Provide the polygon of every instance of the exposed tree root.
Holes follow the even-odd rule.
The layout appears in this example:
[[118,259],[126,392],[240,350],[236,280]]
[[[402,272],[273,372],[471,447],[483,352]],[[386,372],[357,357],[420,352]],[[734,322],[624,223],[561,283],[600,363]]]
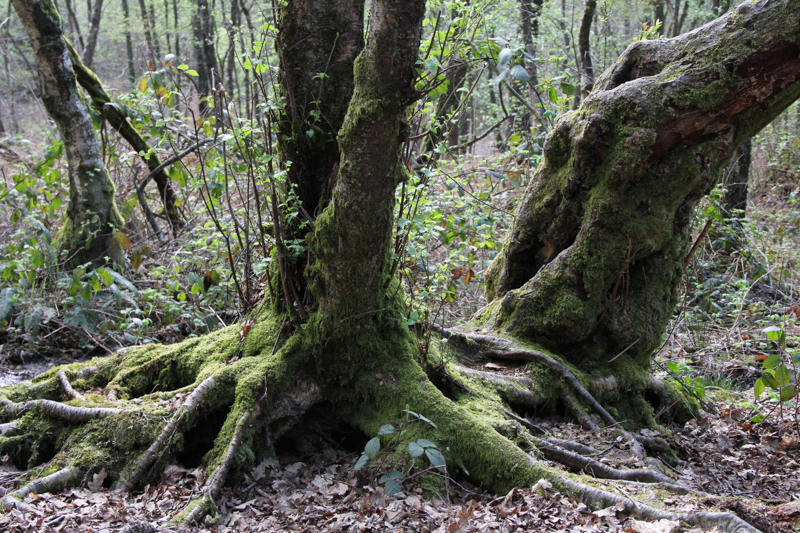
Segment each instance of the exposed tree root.
[[118,414],[124,411],[120,409],[104,408],[76,407],[53,401],[43,399],[17,403],[13,402],[9,400],[0,398],[0,413],[13,418],[18,418],[35,409],[49,416],[71,422],[85,422],[94,419]]
[[215,508],[214,500],[215,501],[224,483],[231,468],[235,454],[241,444],[248,427],[260,413],[260,406],[256,405],[254,409],[241,416],[237,423],[234,434],[228,446],[222,461],[206,484],[203,497],[200,502],[195,504],[194,508],[187,514],[186,522],[190,524],[198,523]]
[[187,429],[197,418],[200,405],[203,400],[214,388],[216,384],[213,376],[203,381],[186,399],[164,428],[158,437],[139,460],[136,467],[128,479],[121,483],[122,488],[127,491],[133,490],[138,484],[144,474],[151,468],[158,458],[163,456],[165,447],[167,447],[169,440],[176,432],[181,433]]
[[581,500],[589,507],[598,508],[605,508],[621,502],[626,513],[636,518],[651,521],[656,521],[664,519],[680,521],[708,530],[716,527],[728,533],[760,533],[760,531],[732,513],[699,512],[679,513],[661,510],[641,503],[627,497],[577,482],[567,478],[559,478],[553,482],[563,484],[568,491]]
[[73,388],[70,383],[66,375],[62,369],[57,372],[57,376],[60,382],[65,394],[71,399],[81,399],[82,395]]
[[38,494],[46,492],[57,492],[71,486],[80,473],[76,468],[69,467],[60,470],[50,475],[38,479],[7,495],[3,499],[3,508],[7,509],[15,507],[26,508],[28,506],[21,501],[30,493]]

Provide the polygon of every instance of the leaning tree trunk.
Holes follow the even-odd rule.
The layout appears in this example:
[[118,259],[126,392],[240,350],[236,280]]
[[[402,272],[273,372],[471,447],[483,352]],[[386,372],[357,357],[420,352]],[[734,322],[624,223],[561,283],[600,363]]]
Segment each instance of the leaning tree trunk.
[[[150,172],[150,176],[155,181],[165,213],[175,236],[182,227],[184,223],[176,203],[176,196],[172,187],[170,179],[160,159],[147,142],[127,119],[125,112],[118,104],[112,102],[111,98],[94,72],[81,62],[80,58],[72,46],[67,42],[76,79],[90,97],[97,112],[130,144],[134,151],[141,155]],[[96,0],[97,6],[103,0]]]
[[[567,478],[528,453],[537,449],[549,459],[607,477],[666,483],[665,490],[687,490],[660,472],[643,469],[622,472],[535,435],[524,409],[554,408],[562,400],[588,428],[596,424],[583,407],[620,432],[635,448],[662,446],[653,439],[626,433],[587,388],[598,389],[584,370],[603,349],[612,354],[629,325],[648,335],[663,332],[686,247],[691,211],[734,149],[800,95],[800,27],[787,27],[785,20],[798,20],[798,0],[743,5],[729,17],[684,38],[635,44],[598,85],[581,108],[561,121],[548,140],[543,163],[518,212],[503,254],[494,265],[490,288],[495,299],[480,317],[489,330],[516,336],[516,341],[477,333],[437,330],[449,343],[427,342],[424,332],[408,329],[410,308],[391,267],[396,187],[409,177],[399,154],[409,131],[407,106],[422,94],[414,91],[424,0],[376,0],[372,4],[365,45],[350,69],[331,71],[331,87],[306,84],[312,68],[298,69],[296,61],[335,57],[345,66],[361,43],[358,32],[359,9],[357,0],[288,1],[279,51],[284,54],[286,113],[280,128],[309,124],[307,95],[331,89],[333,111],[344,98],[349,104],[336,136],[339,159],[328,175],[300,165],[291,179],[319,209],[306,236],[309,260],[303,274],[311,299],[291,302],[287,311],[265,302],[244,328],[235,325],[173,346],[143,346],[103,359],[51,370],[31,383],[0,391],[0,447],[16,465],[53,473],[3,498],[5,508],[21,503],[12,496],[77,482],[104,468],[113,484],[131,490],[157,479],[164,465],[213,432],[214,443],[200,450],[210,474],[202,496],[176,518],[196,522],[209,513],[225,479],[239,477],[273,449],[273,442],[306,425],[301,417],[359,428],[370,436],[413,411],[430,421],[413,425],[390,451],[389,461],[410,460],[408,439],[428,438],[445,454],[448,476],[457,470],[489,490],[504,491],[544,479],[595,507],[619,505],[635,517],[676,520],[736,532],[756,531],[731,514],[665,512]],[[524,377],[494,374],[467,366],[468,360],[506,359],[528,365],[531,372]],[[334,34],[323,33],[328,21],[352,12],[352,42],[340,49]],[[290,56],[293,29],[306,27],[320,40],[308,43],[309,55]],[[646,369],[646,357],[636,345],[633,371],[620,366],[619,380],[627,385]],[[302,156],[326,148],[335,129],[331,121],[326,142],[293,149]],[[522,345],[530,339],[549,344],[557,353]],[[626,285],[612,297],[615,282],[624,277]],[[639,343],[651,350],[655,340],[647,336]],[[91,402],[82,392],[92,390]]]
[[[613,67],[602,76],[581,108],[561,119],[544,148],[544,159],[520,203],[503,248],[487,276],[487,293],[492,302],[483,319],[487,326],[547,345],[584,369],[604,372],[625,367],[638,368],[643,379],[653,350],[660,342],[675,304],[692,227],[694,205],[717,183],[720,172],[737,147],[765,126],[800,95],[800,26],[785,21],[797,19],[800,1],[748,3],[697,31],[673,39],[636,42],[630,46]],[[606,361],[627,349],[612,365]]]
[[114,201],[114,186],[105,169],[100,145],[94,132],[92,122],[87,109],[79,96],[71,61],[61,30],[61,20],[51,0],[13,0],[13,5],[25,28],[35,53],[39,76],[41,97],[48,113],[56,124],[65,146],[69,170],[70,196],[66,222],[56,237],[56,242],[65,253],[68,266],[87,263],[101,264],[109,253],[109,241],[123,221]]

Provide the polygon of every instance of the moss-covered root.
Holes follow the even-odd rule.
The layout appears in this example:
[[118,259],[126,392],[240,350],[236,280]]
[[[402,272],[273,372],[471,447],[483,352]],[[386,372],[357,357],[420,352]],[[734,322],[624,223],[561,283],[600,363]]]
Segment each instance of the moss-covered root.
[[2,501],[2,506],[4,510],[15,507],[22,508],[28,507],[22,500],[30,493],[38,494],[46,492],[57,492],[71,486],[80,477],[81,471],[76,468],[69,467],[60,470],[52,474],[36,480],[5,496]]
[[252,410],[242,415],[237,422],[235,430],[222,461],[207,484],[204,491],[203,502],[199,505],[195,506],[186,518],[186,522],[190,524],[199,523],[206,515],[209,511],[209,503],[213,504],[219,493],[225,481],[233,463],[235,455],[243,441],[246,431],[253,421],[258,417],[261,407],[257,404]]
[[658,509],[608,491],[589,486],[556,474],[551,477],[550,481],[560,489],[583,501],[586,505],[594,509],[604,508],[621,502],[624,507],[624,511],[631,516],[650,521],[656,521],[664,519],[685,522],[693,526],[698,526],[705,530],[711,530],[715,528],[727,533],[760,533],[760,531],[738,517],[731,513],[700,512],[678,513]]
[[[257,428],[269,427],[270,423],[280,420],[299,418],[322,399],[322,391],[314,381],[299,379],[292,383],[292,386],[283,393],[263,395],[253,403],[246,401],[254,396],[243,391],[248,387],[241,387],[237,392],[238,400],[227,419],[226,426],[233,424],[232,436],[224,427],[217,439],[215,450],[224,442],[224,453],[205,486],[201,497],[189,503],[185,509],[175,517],[175,521],[181,521],[191,524],[201,523],[206,516],[214,512],[214,503],[228,476],[235,464],[242,460],[238,456],[241,450],[251,441]],[[270,399],[273,403],[266,407]]]
[[132,491],[138,484],[142,478],[151,468],[158,458],[162,457],[171,437],[177,433],[182,433],[188,429],[199,416],[199,411],[204,399],[218,387],[218,381],[213,376],[206,379],[189,395],[185,401],[172,417],[157,438],[140,459],[129,477],[120,484],[125,491]]

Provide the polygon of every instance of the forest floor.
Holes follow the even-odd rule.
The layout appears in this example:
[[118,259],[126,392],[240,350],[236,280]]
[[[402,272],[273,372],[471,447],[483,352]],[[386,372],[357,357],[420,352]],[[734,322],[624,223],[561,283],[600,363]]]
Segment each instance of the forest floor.
[[[654,533],[701,530],[665,520],[655,523],[642,522],[625,515],[614,506],[595,511],[544,484],[512,490],[508,495],[489,494],[463,480],[448,480],[445,491],[436,495],[426,494],[418,482],[406,482],[401,493],[388,497],[377,482],[378,469],[352,470],[360,451],[328,448],[304,457],[285,455],[258,464],[239,485],[224,490],[219,502],[219,519],[198,529],[168,522],[201,490],[207,478],[203,469],[171,465],[164,470],[160,484],[146,487],[142,492],[127,493],[104,489],[102,474],[65,493],[27,496],[28,510],[15,509],[0,515],[0,530],[11,533],[60,532],[113,533],[137,522],[141,529],[131,531],[242,532],[299,531],[351,532],[384,531],[439,532],[594,531]],[[716,496],[712,498],[691,492],[655,503],[671,511],[713,510],[732,511],[762,531],[787,533],[800,530],[800,442],[795,411],[775,411],[759,424],[749,422],[751,414],[743,405],[754,401],[752,390],[737,392],[710,387],[702,416],[682,427],[670,426],[659,435],[668,441],[681,460],[668,469],[679,482],[693,490]],[[590,434],[572,423],[556,418],[530,419],[549,436],[576,441],[604,451],[598,460],[616,468],[646,467],[631,459],[626,443],[609,433]],[[600,487],[652,504],[656,494],[647,484],[595,481]],[[20,472],[5,464],[0,467],[0,495],[12,488]]]

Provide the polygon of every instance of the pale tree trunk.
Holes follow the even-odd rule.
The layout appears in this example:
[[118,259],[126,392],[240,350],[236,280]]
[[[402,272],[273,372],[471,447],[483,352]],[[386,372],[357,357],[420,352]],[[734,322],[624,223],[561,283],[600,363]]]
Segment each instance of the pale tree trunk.
[[83,61],[87,66],[91,68],[93,61],[98,39],[103,4],[103,0],[95,0],[90,20],[90,26],[86,48],[84,51]]
[[110,239],[124,223],[114,201],[114,187],[105,169],[100,145],[94,132],[91,118],[79,95],[68,51],[61,32],[60,18],[51,0],[11,0],[25,28],[36,56],[41,96],[46,110],[55,123],[64,143],[69,170],[70,199],[65,223],[54,240],[66,254],[67,265],[91,264],[96,265],[104,263],[104,257],[108,256]]
[[586,0],[583,14],[579,30],[578,41],[580,64],[580,87],[581,99],[585,100],[592,89],[594,84],[594,70],[590,46],[591,28],[595,13],[596,7],[596,0]]
[[[628,363],[646,372],[653,349],[659,345],[678,296],[678,288],[691,235],[692,212],[697,203],[717,182],[720,172],[737,147],[769,123],[800,95],[800,26],[785,21],[797,20],[800,2],[761,2],[743,4],[730,14],[694,32],[669,40],[640,41],[631,45],[613,67],[603,75],[580,109],[562,118],[545,146],[544,159],[520,203],[502,251],[492,266],[487,281],[491,310],[485,317],[493,329],[501,327],[513,335],[547,344],[584,368],[606,372]],[[627,348],[627,352],[610,366],[607,361]],[[749,42],[747,47],[734,47],[732,43]]]

